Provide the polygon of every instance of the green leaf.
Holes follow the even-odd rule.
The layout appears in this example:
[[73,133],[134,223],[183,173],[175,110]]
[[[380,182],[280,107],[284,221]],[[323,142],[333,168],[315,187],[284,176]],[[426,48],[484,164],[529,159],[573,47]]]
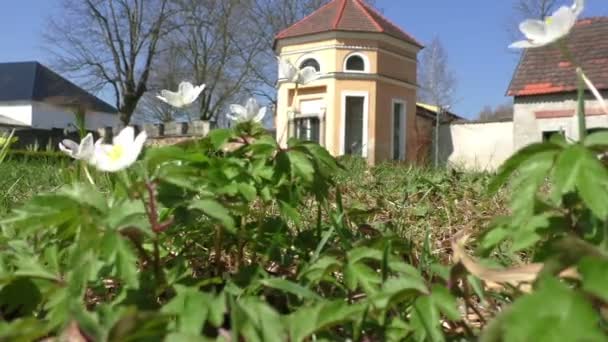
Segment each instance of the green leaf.
[[303,299],[307,299],[320,300],[321,298],[318,294],[298,284],[285,279],[277,278],[261,279],[260,282],[262,285],[295,295]]
[[530,145],[520,150],[506,161],[499,169],[497,174],[488,187],[489,193],[496,193],[501,186],[504,185],[511,175],[520,168],[523,163],[532,158],[535,158],[537,154],[550,151],[555,152],[561,147],[553,144],[543,143],[539,143]]
[[238,308],[234,314],[236,318],[232,322],[234,328],[245,341],[258,342],[282,342],[286,340],[286,332],[283,327],[280,315],[271,307],[266,303],[254,297],[248,297],[240,300],[237,303]]
[[597,258],[585,257],[579,264],[578,269],[582,276],[582,284],[584,290],[600,298],[605,302],[608,303],[608,262]]
[[251,202],[255,200],[256,198],[257,192],[256,187],[252,185],[247,183],[238,183],[237,187],[239,191],[247,201]]
[[119,233],[112,231],[108,231],[102,241],[102,249],[106,254],[109,263],[115,268],[116,274],[130,288],[138,288],[139,286],[138,270],[137,265],[138,260],[129,242],[124,239]]
[[199,291],[195,288],[186,287],[179,285],[175,285],[177,295],[162,308],[161,312],[177,316],[177,331],[181,333],[200,335],[204,324],[208,317],[209,312],[208,305],[211,298],[206,294]]
[[381,290],[371,298],[376,308],[384,309],[388,309],[394,305],[421,295],[428,294],[429,290],[423,280],[415,277],[393,277],[387,279],[382,286]]
[[577,189],[582,200],[597,217],[604,220],[608,217],[608,193],[608,171],[590,152],[586,151],[586,157],[581,167],[577,181]]
[[423,296],[416,299],[412,308],[410,324],[414,330],[414,337],[416,341],[445,341],[440,324],[440,316],[439,311],[434,302],[431,296]]
[[534,292],[519,298],[497,318],[495,323],[482,335],[481,341],[536,341],[540,342],[559,341],[605,341],[605,336],[599,326],[600,319],[597,313],[583,295],[574,291],[558,280],[553,278],[541,279],[538,289]]
[[446,287],[438,285],[433,285],[431,292],[431,297],[434,303],[440,311],[442,313],[449,319],[453,321],[458,321],[461,317],[460,311],[458,309],[458,304],[456,299],[449,291]]
[[301,220],[299,212],[292,206],[288,203],[283,201],[279,201],[279,205],[281,213],[284,218],[293,220],[295,223],[299,223]]
[[197,209],[202,211],[206,215],[219,221],[224,227],[230,231],[234,231],[235,227],[235,222],[228,209],[227,209],[218,202],[212,199],[203,199],[194,201],[190,206],[191,209]]
[[211,143],[213,147],[217,150],[221,148],[233,135],[233,130],[229,129],[215,129],[210,131],[207,137]]
[[601,131],[592,134],[586,137],[584,141],[584,145],[587,147],[608,147],[608,131]]
[[343,300],[329,302],[322,302],[309,307],[302,307],[287,317],[289,328],[290,341],[298,342],[306,340],[311,335],[325,330],[345,322],[357,321],[366,309],[364,305],[358,304],[350,305]]
[[288,151],[287,155],[291,164],[291,168],[296,174],[307,182],[312,182],[314,175],[314,167],[312,163],[307,155],[301,152],[297,151]]
[[563,151],[559,156],[556,163],[554,175],[555,185],[562,195],[575,190],[576,181],[579,176],[580,169],[583,165],[586,150],[581,146],[577,144],[571,146]]

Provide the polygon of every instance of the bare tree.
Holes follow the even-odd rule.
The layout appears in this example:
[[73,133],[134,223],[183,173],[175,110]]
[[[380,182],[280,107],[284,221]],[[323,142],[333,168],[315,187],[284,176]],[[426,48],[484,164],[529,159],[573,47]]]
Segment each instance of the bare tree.
[[437,36],[421,53],[418,65],[418,78],[419,88],[418,97],[420,101],[441,107],[453,106],[455,89],[457,85],[456,76],[449,66],[448,54],[439,38]]
[[[230,103],[243,100],[259,83],[255,71],[261,64],[257,58],[261,50],[260,46],[265,46],[264,36],[255,34],[252,23],[248,18],[250,3],[245,0],[176,0],[178,7],[178,15],[174,16],[180,29],[171,35],[175,54],[181,61],[182,70],[197,84],[206,84],[206,88],[198,101],[197,116],[204,120],[215,119]],[[270,60],[262,63],[267,65]]]
[[437,117],[435,121],[434,158],[435,166],[439,166],[439,129],[443,116],[444,111],[448,110],[451,105],[453,105],[455,89],[457,84],[456,76],[449,66],[448,55],[439,38],[437,36],[422,52],[418,65],[418,80],[419,86],[418,97],[420,101],[434,105],[438,107]]
[[487,121],[496,120],[503,120],[512,119],[514,110],[512,103],[505,103],[492,108],[492,106],[487,105],[482,109],[478,115],[478,120],[489,120]]
[[170,47],[162,49],[162,53],[158,57],[158,62],[155,67],[151,70],[147,91],[142,98],[140,104],[133,117],[133,121],[138,122],[148,122],[161,123],[179,120],[190,121],[191,117],[190,113],[186,110],[179,110],[158,99],[157,96],[162,89],[176,90],[181,82],[185,77],[184,67],[182,62],[179,58],[175,48]]
[[146,91],[151,70],[159,51],[159,42],[169,29],[168,25],[171,12],[169,0],[63,0],[62,14],[51,20],[50,28],[46,37],[52,51],[57,57],[57,63],[61,70],[83,81],[90,90],[101,91],[109,87],[115,100],[116,106],[120,112],[120,119],[125,124],[129,123],[139,101]]

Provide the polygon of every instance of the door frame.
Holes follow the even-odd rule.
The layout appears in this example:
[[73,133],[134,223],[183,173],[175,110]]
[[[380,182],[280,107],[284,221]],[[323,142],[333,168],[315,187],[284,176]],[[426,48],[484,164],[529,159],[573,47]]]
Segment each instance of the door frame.
[[400,98],[393,98],[391,102],[391,114],[390,112],[391,132],[390,140],[391,150],[390,159],[394,160],[393,158],[395,150],[394,141],[395,129],[394,114],[395,104],[401,104],[400,120],[402,123],[402,133],[400,137],[400,144],[402,148],[398,161],[403,161],[406,159],[407,151],[407,100]]
[[341,91],[341,104],[340,127],[340,155],[344,155],[345,153],[346,123],[345,125],[346,113],[346,97],[364,97],[363,106],[363,113],[362,152],[362,157],[367,158],[368,156],[368,143],[369,111],[369,92],[365,91]]

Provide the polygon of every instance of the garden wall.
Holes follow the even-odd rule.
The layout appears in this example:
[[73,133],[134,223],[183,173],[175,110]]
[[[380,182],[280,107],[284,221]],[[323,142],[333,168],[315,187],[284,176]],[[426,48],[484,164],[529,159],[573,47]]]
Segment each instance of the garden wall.
[[444,164],[467,170],[476,171],[491,171],[495,170],[507,159],[513,154],[514,150],[513,141],[513,121],[495,121],[493,122],[459,122],[441,126],[439,140],[440,159]]

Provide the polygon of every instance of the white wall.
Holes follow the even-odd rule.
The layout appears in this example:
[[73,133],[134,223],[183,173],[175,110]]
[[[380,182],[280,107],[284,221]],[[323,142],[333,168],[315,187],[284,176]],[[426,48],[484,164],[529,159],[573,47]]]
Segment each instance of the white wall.
[[507,159],[511,156],[514,150],[513,145],[513,122],[507,122],[475,123],[468,123],[445,125],[441,127],[439,141],[441,159],[451,165],[455,167],[473,171],[491,170],[495,170]]
[[[45,103],[35,102],[33,104],[33,118],[32,127],[39,129],[66,128],[71,123],[75,123],[75,114],[63,108]],[[118,115],[106,113],[92,112],[87,112],[86,115],[85,125],[88,130],[94,130],[108,126],[112,127],[118,124]]]
[[13,103],[4,103],[0,104],[0,116],[4,116],[23,123],[25,125],[29,126],[32,122],[32,107],[30,103],[20,102]]

